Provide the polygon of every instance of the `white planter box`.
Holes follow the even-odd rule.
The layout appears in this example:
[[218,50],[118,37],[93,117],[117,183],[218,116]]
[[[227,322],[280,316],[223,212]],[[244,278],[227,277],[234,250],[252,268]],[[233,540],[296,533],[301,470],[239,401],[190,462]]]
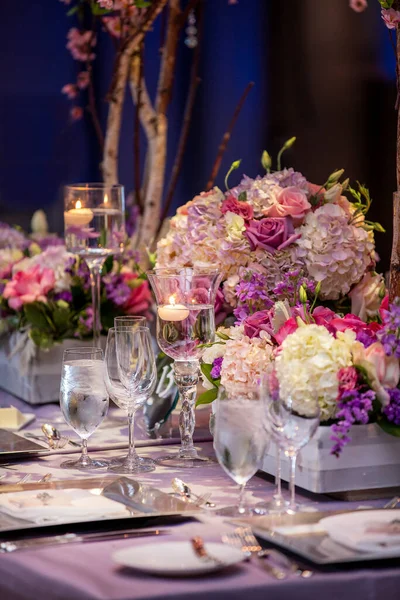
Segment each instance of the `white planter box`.
[[[339,459],[330,454],[333,443],[329,438],[332,434],[330,427],[319,427],[313,439],[302,450],[299,456],[296,474],[296,485],[312,492],[319,493],[346,492],[356,490],[368,490],[400,486],[400,439],[387,434],[376,424],[353,426],[350,432],[352,440],[343,450],[342,454]],[[263,471],[274,475],[276,462],[275,444],[271,444],[263,464]],[[282,479],[289,481],[289,463],[287,458],[282,455]]]
[[[35,405],[58,402],[60,385],[63,352],[66,348],[90,346],[92,340],[84,341],[70,339],[55,345],[47,352],[36,348],[34,355],[29,361],[24,360],[20,352],[12,353],[16,337],[3,336],[0,340],[0,388],[29,403]],[[104,347],[106,338],[102,340]]]

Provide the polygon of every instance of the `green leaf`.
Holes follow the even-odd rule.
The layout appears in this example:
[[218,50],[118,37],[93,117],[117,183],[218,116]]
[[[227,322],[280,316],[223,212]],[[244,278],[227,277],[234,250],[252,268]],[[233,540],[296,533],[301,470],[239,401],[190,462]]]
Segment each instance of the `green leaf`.
[[54,341],[53,337],[45,333],[39,329],[34,328],[29,331],[29,336],[35,344],[39,347],[44,350],[48,350],[54,345]]
[[102,275],[105,275],[111,272],[113,268],[114,261],[114,257],[111,255],[109,256],[108,256],[103,265],[102,271]]
[[201,366],[201,370],[203,374],[211,384],[218,388],[220,384],[220,379],[214,379],[211,375],[211,371],[213,367],[213,365],[208,363],[202,363]]
[[397,437],[400,437],[400,426],[397,426],[393,423],[388,421],[386,417],[380,417],[382,418],[378,418],[378,424],[381,429],[390,435]]
[[80,10],[80,6],[78,3],[77,5],[68,10],[68,12],[66,13],[68,17],[72,16]]
[[137,8],[146,8],[150,6],[151,6],[151,1],[145,0],[135,0],[135,2],[134,3]]
[[216,330],[216,334],[220,339],[225,340],[230,340],[231,338],[227,335],[221,332],[217,331]]
[[74,309],[79,312],[88,304],[88,299],[86,293],[84,289],[80,283],[73,283],[71,287],[72,301]]
[[215,387],[203,393],[199,396],[196,402],[196,407],[201,406],[199,405],[209,404],[211,403],[217,398],[218,394],[218,388]]
[[246,202],[247,200],[247,193],[248,192],[244,191],[239,194],[238,199],[239,201]]
[[91,0],[91,10],[93,15],[97,16],[101,16],[112,13],[114,9],[107,9],[100,7],[96,0]]
[[24,315],[27,320],[33,327],[37,328],[46,332],[52,331],[54,328],[49,318],[46,314],[46,307],[43,303],[37,302],[26,304],[24,306]]

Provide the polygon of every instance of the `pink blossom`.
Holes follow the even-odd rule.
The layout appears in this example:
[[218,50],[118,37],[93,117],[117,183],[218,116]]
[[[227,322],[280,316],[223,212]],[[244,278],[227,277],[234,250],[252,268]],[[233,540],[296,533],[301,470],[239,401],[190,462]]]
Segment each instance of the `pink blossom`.
[[250,220],[254,217],[254,212],[252,206],[246,202],[241,201],[237,200],[234,196],[230,196],[224,200],[221,207],[221,212],[224,214],[228,212],[231,212],[240,216],[245,220]]
[[131,289],[131,293],[130,297],[122,307],[123,311],[128,315],[145,314],[148,310],[152,302],[152,298],[148,283],[145,281],[138,280],[137,274],[132,273],[123,273],[123,281],[128,284]]
[[382,18],[386,25],[388,29],[396,29],[400,22],[400,11],[396,11],[395,9],[391,8],[389,9],[382,9],[381,14]]
[[295,227],[301,225],[307,212],[311,211],[311,205],[308,201],[305,193],[296,187],[291,186],[283,189],[277,198],[277,202],[267,209],[266,216],[273,217],[282,217],[291,216]]
[[121,19],[117,16],[110,16],[108,17],[103,17],[102,21],[109,34],[116,38],[120,38],[121,36]]
[[357,333],[366,328],[367,324],[363,321],[357,316],[352,314],[348,314],[342,318],[338,317],[331,320],[329,324],[335,331],[335,332],[339,331],[343,332],[349,329]]
[[250,221],[246,228],[245,235],[249,242],[252,250],[261,249],[273,254],[277,250],[281,250],[285,248],[296,241],[301,236],[294,233],[293,223],[290,217],[278,218],[272,217],[259,220],[254,220]]
[[281,345],[286,338],[293,333],[298,329],[298,325],[296,319],[292,317],[285,322],[285,323],[274,336],[277,343]]
[[92,61],[95,57],[95,54],[91,52],[91,47],[96,46],[96,36],[90,31],[85,31],[81,32],[76,28],[71,28],[68,33],[67,36],[68,41],[66,47],[70,50],[72,57],[76,60],[84,62],[88,60]]
[[24,304],[31,303],[37,301],[47,303],[46,295],[55,286],[55,278],[54,271],[48,268],[40,269],[42,268],[38,265],[28,270],[16,272],[11,280],[7,283],[2,296],[7,299],[10,307],[15,310],[19,310]]
[[339,391],[341,392],[355,389],[358,380],[358,376],[357,371],[353,365],[349,367],[344,367],[340,369],[338,373],[339,387]]
[[75,106],[71,108],[70,112],[70,116],[72,120],[72,121],[76,121],[80,120],[83,116],[83,110],[82,108],[78,106]]
[[64,85],[61,91],[64,94],[69,98],[67,99],[72,99],[76,98],[78,93],[77,88],[75,84],[67,84],[65,85]]
[[387,293],[383,299],[380,306],[379,310],[379,314],[382,320],[384,320],[389,310],[389,296]]
[[77,79],[77,87],[80,89],[85,89],[88,87],[90,80],[90,76],[88,71],[82,71],[78,74]]
[[215,322],[216,326],[222,324],[228,315],[231,311],[231,307],[226,303],[224,295],[221,289],[218,289],[217,293],[214,307],[215,315]]
[[108,9],[112,9],[113,7],[113,0],[97,0],[97,2],[101,8]]
[[322,198],[326,191],[326,189],[320,185],[307,182],[307,187],[308,191],[311,196],[317,196]]
[[375,342],[365,349],[365,358],[373,366],[372,373],[376,376],[372,382],[372,386],[383,406],[385,406],[389,403],[390,399],[389,395],[385,388],[396,388],[400,378],[400,371],[399,360],[393,356],[387,356],[381,342]]
[[259,337],[261,331],[265,331],[271,335],[273,334],[273,328],[271,324],[271,315],[270,311],[258,311],[250,315],[243,321],[244,329],[244,333],[250,338]]
[[359,13],[364,11],[367,7],[368,5],[367,0],[350,0],[350,6],[354,11]]

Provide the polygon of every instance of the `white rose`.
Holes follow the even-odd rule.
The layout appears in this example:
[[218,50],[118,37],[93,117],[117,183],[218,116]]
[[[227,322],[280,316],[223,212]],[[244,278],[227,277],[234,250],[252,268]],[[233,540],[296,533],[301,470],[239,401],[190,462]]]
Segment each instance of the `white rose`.
[[31,229],[33,233],[43,235],[48,233],[48,224],[46,215],[43,210],[37,210],[33,215],[31,221]]
[[376,316],[378,312],[381,302],[381,292],[385,290],[384,283],[384,279],[381,275],[368,272],[364,276],[360,282],[350,291],[349,295],[351,299],[351,312],[365,321],[369,318]]

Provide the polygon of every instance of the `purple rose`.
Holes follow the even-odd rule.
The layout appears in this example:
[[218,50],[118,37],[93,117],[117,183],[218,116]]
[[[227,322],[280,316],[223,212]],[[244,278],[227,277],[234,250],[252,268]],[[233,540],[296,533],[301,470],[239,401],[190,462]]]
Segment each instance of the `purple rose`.
[[240,216],[245,220],[248,221],[252,219],[254,214],[252,206],[246,202],[241,201],[237,200],[234,196],[230,196],[223,201],[221,208],[221,212],[224,214],[228,212],[231,212]]
[[249,337],[249,338],[258,337],[261,331],[265,331],[271,335],[273,334],[273,329],[271,325],[270,311],[258,311],[248,316],[243,322],[245,335]]
[[281,250],[298,240],[301,234],[296,234],[291,217],[287,216],[282,218],[276,217],[268,218],[264,218],[260,220],[251,220],[247,227],[245,234],[251,246],[251,250],[262,249],[267,251],[272,254],[277,250]]

